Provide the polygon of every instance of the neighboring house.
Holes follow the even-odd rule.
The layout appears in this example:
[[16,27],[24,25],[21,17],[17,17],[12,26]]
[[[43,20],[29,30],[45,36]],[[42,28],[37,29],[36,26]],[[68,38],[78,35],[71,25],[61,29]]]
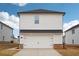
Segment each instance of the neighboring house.
[[19,43],[19,38],[17,37],[18,38],[14,37],[13,38],[14,43],[20,44]]
[[65,31],[65,43],[68,44],[79,44],[79,24],[78,24],[74,26]]
[[63,17],[65,13],[63,12],[54,11],[50,10],[38,9],[37,10],[33,10],[29,11],[18,12],[20,19],[20,33],[21,39],[20,40],[20,44],[23,44],[23,48],[54,48],[52,47],[56,46],[56,44],[61,45],[62,43],[63,28],[62,24],[63,26]]
[[5,42],[9,42],[13,40],[13,28],[11,28],[11,27],[7,25],[2,22],[0,22],[0,42],[7,41]]

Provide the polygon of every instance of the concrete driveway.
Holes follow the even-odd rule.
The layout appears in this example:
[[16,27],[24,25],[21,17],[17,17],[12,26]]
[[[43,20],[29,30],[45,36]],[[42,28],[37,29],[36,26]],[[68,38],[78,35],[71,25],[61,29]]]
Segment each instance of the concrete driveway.
[[61,56],[61,54],[60,54],[54,49],[22,49],[21,51],[14,55],[17,56]]

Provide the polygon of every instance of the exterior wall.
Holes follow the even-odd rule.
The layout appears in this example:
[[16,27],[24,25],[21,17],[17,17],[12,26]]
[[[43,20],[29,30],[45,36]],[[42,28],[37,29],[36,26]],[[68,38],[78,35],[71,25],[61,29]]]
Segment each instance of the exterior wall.
[[[40,14],[35,13],[31,13],[27,14],[29,13],[23,13],[25,14],[20,14],[20,29],[26,29],[24,30],[28,29],[26,30],[33,29],[39,29],[44,30],[42,29],[47,30],[55,30],[58,29],[56,30],[62,29],[62,21],[63,15],[62,14],[48,13],[38,13]],[[38,15],[39,17],[39,24],[34,24],[35,16]]]
[[[12,35],[13,37],[13,29],[10,28],[5,25],[1,23],[0,22],[0,41],[9,41],[13,40]],[[1,28],[1,24],[2,24],[2,30]],[[3,38],[4,35],[4,40]]]
[[61,38],[63,37],[62,33],[58,34],[55,34],[54,37],[54,44],[62,44],[63,39]]
[[75,27],[75,32],[76,33],[72,34],[72,30],[67,31],[65,34],[66,36],[65,35],[65,40],[66,44],[72,44],[72,40],[74,40],[74,44],[79,44],[79,27],[77,27],[76,29]]
[[0,41],[2,41],[2,35],[1,26],[1,22],[0,24]]

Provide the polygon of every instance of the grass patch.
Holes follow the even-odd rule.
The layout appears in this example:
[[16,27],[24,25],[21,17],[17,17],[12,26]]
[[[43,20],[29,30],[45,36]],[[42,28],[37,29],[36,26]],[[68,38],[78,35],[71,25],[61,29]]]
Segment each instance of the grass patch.
[[66,56],[79,56],[79,49],[67,48],[65,49],[56,49],[61,55]]

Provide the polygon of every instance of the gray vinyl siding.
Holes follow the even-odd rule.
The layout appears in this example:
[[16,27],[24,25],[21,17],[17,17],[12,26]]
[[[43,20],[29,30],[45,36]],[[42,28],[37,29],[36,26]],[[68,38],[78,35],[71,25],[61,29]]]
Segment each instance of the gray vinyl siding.
[[66,32],[66,34],[65,38],[66,44],[73,44],[72,40],[73,41],[74,39],[74,44],[79,44],[79,27],[75,28],[74,27],[75,32],[76,33],[72,34],[72,29]]
[[[3,24],[3,23],[0,23],[0,41],[9,41],[13,40],[12,35],[13,37],[13,29]],[[2,24],[2,28],[1,29],[1,24]]]

